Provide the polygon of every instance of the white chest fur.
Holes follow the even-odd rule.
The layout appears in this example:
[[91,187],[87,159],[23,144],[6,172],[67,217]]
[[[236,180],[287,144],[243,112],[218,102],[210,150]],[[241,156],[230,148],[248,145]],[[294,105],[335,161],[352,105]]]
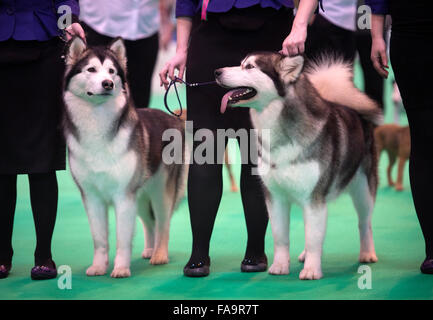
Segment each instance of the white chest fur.
[[69,156],[71,172],[81,188],[85,188],[87,192],[95,191],[108,197],[121,192],[127,187],[133,176],[138,163],[138,157],[134,150],[128,150],[128,146],[132,129],[129,127],[121,127],[114,137],[110,133],[112,129],[114,121],[118,116],[121,110],[125,105],[125,100],[117,98],[104,105],[94,106],[77,98],[72,95],[67,93],[65,99],[67,105],[72,106],[68,109],[72,120],[76,127],[79,134],[79,142],[71,133],[66,137],[69,150]]
[[268,106],[262,113],[257,114],[252,110],[252,120],[254,125],[257,130],[262,133],[261,138],[262,145],[261,154],[258,162],[259,170],[262,174],[262,180],[270,192],[274,196],[283,197],[290,201],[302,204],[308,202],[320,176],[320,168],[318,160],[297,161],[298,157],[303,151],[303,147],[294,140],[281,138],[285,133],[281,131],[280,122],[280,116],[283,106],[282,102],[276,101]]

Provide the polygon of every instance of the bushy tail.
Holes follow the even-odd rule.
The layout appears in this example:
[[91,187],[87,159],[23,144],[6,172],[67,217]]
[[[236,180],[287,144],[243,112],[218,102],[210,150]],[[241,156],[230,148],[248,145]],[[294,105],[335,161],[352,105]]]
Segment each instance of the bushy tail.
[[305,73],[323,99],[340,104],[355,110],[365,119],[376,125],[383,124],[383,113],[376,103],[365,94],[359,90],[354,85],[352,68],[351,64],[346,62],[341,58],[328,55],[324,55],[319,58],[308,62],[305,68]]

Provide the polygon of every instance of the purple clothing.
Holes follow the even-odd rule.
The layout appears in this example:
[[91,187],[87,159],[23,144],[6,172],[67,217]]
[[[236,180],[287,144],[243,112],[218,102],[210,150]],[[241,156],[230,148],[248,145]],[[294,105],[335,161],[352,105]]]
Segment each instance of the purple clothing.
[[389,5],[388,0],[365,0],[365,4],[369,6],[370,6],[371,9],[373,14],[380,14],[384,15],[389,13]]
[[0,0],[0,41],[5,41],[9,39],[22,40],[30,40],[45,41],[57,36],[61,33],[57,25],[58,15],[57,10],[60,6],[65,5],[69,6],[74,16],[79,16],[79,6],[77,0]]
[[[262,8],[270,7],[275,9],[279,9],[283,6],[287,7],[292,8],[294,7],[293,0],[211,0],[208,5],[207,12],[211,12],[218,13],[230,11],[229,10],[234,7],[237,8],[245,8],[260,4]],[[190,17],[195,15],[199,10],[201,8],[202,0],[176,0],[176,17]]]

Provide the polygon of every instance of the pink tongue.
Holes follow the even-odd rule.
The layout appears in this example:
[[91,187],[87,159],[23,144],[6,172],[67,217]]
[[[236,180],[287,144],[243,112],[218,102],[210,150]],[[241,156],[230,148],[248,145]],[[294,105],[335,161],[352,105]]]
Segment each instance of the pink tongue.
[[223,114],[226,110],[229,98],[233,93],[233,91],[230,91],[226,93],[223,97],[221,101],[220,112]]

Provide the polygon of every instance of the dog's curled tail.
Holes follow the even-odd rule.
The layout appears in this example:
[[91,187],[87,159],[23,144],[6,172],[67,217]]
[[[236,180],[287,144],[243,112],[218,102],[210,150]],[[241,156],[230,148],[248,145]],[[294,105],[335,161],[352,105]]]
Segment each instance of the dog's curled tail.
[[342,58],[329,55],[324,55],[319,58],[308,62],[305,69],[307,76],[322,98],[331,102],[337,103],[355,110],[365,119],[376,125],[381,125],[383,122],[383,114],[377,103],[355,87],[353,81],[353,73],[351,64],[346,62]]

